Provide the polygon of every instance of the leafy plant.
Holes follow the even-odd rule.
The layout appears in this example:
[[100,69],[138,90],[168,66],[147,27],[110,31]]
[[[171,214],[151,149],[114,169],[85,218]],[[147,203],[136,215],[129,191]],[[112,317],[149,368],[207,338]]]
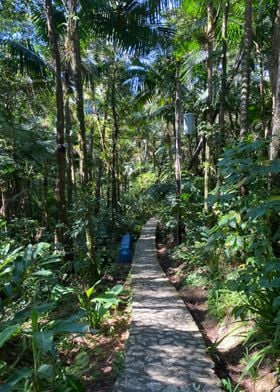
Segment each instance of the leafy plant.
[[118,376],[121,372],[123,370],[124,364],[124,353],[121,351],[117,351],[114,353],[113,368],[113,374],[116,376]]
[[116,285],[112,288],[107,290],[102,294],[97,293],[97,287],[100,282],[99,280],[91,287],[83,292],[78,294],[78,298],[82,309],[84,310],[90,326],[93,328],[99,328],[102,321],[111,308],[117,306],[120,300],[119,300],[118,296],[123,290],[123,285]]
[[190,272],[184,280],[183,278],[182,285],[185,286],[193,286],[195,287],[204,286],[208,285],[209,281],[207,277],[206,273],[192,272]]
[[[89,331],[87,324],[77,322],[81,316],[81,313],[66,320],[45,321],[49,311],[54,308],[51,303],[50,305],[32,310],[30,319],[26,319],[20,324],[11,325],[4,328],[0,333],[1,347],[7,342],[16,334],[30,342],[32,357],[32,367],[21,368],[16,370],[12,374],[1,388],[0,391],[3,392],[9,391],[24,382],[25,387],[29,388],[35,392],[40,391],[48,385],[53,387],[55,382],[59,382],[63,379],[68,380],[64,373],[68,371],[61,369],[56,365],[57,361],[57,354],[55,348],[55,336],[67,333],[76,333],[83,334]],[[81,363],[79,355],[75,364]],[[83,365],[88,357],[83,356]],[[75,365],[74,365],[69,370],[73,370],[73,376]],[[77,390],[69,388],[73,391]]]

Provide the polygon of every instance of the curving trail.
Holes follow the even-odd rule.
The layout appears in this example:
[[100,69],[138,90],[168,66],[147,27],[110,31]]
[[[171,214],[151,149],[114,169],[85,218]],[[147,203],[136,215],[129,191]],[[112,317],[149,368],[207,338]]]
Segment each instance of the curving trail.
[[155,237],[157,222],[154,217],[145,224],[140,238],[137,242],[132,266],[132,288],[133,292],[132,305],[132,320],[125,358],[125,368],[115,384],[114,392],[216,392],[221,391],[219,380],[213,370],[213,363],[206,353],[206,349],[201,334],[182,300],[163,273],[156,256]]

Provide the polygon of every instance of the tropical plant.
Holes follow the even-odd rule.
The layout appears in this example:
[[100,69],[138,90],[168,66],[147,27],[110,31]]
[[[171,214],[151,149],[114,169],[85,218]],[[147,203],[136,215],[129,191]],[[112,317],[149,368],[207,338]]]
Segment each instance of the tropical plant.
[[82,310],[84,310],[89,324],[91,328],[100,328],[102,321],[112,307],[116,307],[120,301],[118,296],[123,290],[123,285],[116,285],[110,289],[108,289],[102,294],[97,294],[96,286],[101,282],[99,280],[91,287],[78,295],[78,297]]

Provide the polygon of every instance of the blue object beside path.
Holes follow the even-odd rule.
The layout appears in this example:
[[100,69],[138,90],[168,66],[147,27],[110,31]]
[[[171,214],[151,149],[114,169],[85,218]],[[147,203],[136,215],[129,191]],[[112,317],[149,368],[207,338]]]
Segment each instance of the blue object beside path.
[[131,263],[132,259],[131,244],[132,246],[132,237],[130,234],[127,234],[123,235],[120,246],[119,255],[119,262],[122,263]]

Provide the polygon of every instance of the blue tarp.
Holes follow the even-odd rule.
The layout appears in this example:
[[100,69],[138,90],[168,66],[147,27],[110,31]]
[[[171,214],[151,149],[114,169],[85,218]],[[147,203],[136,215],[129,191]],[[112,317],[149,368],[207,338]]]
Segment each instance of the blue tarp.
[[132,260],[132,254],[131,250],[132,242],[132,237],[130,234],[127,234],[123,235],[120,246],[118,261],[121,263],[130,263]]

